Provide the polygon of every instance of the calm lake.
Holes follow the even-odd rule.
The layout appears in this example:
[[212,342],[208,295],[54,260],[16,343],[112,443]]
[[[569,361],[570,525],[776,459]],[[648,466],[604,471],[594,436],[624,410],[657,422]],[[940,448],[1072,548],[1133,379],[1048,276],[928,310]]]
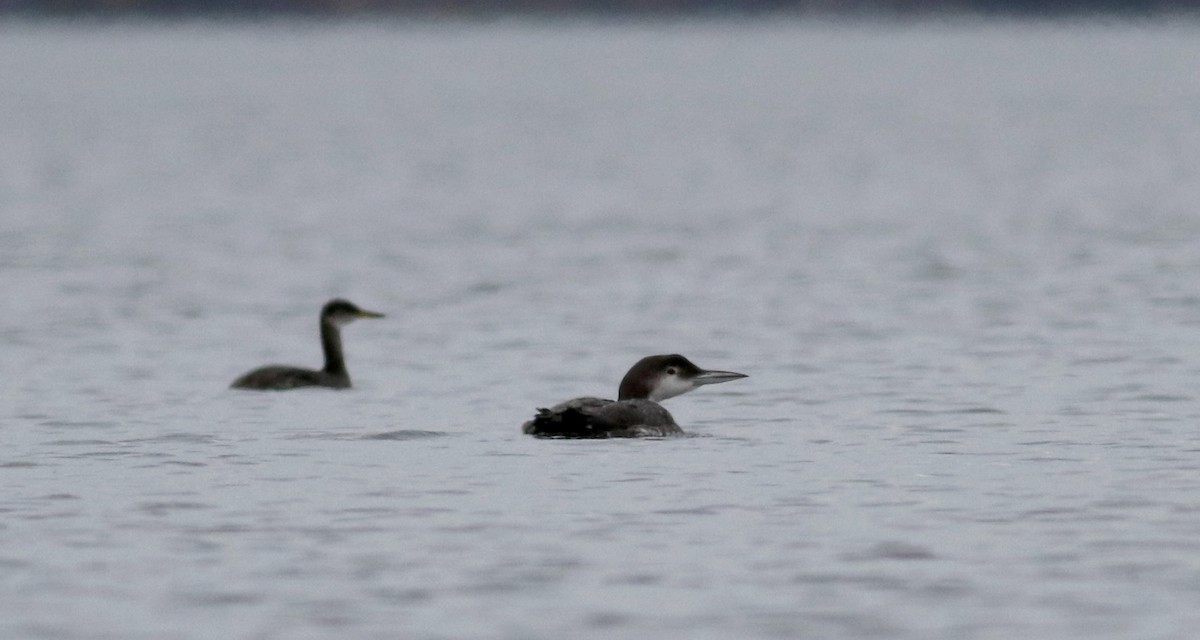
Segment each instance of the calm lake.
[[[715,20],[673,22],[0,22],[0,638],[550,640],[599,638],[1186,639],[1200,621],[1200,23]],[[750,375],[665,402],[690,437],[613,441],[538,440],[519,433],[534,409],[579,395],[615,396],[621,375],[642,355],[680,352],[702,366]],[[227,389],[237,375],[267,362],[320,366],[317,310],[335,296],[388,315],[344,329],[352,389],[259,393]]]

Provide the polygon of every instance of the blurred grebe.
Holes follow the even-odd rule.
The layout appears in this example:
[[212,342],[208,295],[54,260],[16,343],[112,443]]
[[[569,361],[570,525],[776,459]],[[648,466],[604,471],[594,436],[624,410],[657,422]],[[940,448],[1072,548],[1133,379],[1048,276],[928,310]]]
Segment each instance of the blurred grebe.
[[281,365],[269,365],[251,371],[238,378],[232,383],[231,388],[255,390],[284,390],[305,387],[350,388],[351,380],[345,365],[339,328],[359,318],[383,318],[383,314],[363,310],[352,303],[342,299],[334,299],[325,304],[320,313],[320,331],[325,363],[321,371]]

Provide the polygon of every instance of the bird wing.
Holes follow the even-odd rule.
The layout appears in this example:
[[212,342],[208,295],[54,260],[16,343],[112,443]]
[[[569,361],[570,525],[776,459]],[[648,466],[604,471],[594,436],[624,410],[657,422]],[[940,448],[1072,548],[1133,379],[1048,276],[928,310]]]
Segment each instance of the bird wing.
[[284,365],[269,365],[249,372],[238,378],[231,386],[235,388],[266,390],[284,390],[302,387],[320,385],[320,372]]
[[547,409],[540,409],[534,419],[526,423],[523,428],[524,433],[546,437],[577,438],[595,438],[661,436],[682,433],[668,411],[656,403],[646,400],[615,401],[589,397],[583,397],[564,402]]

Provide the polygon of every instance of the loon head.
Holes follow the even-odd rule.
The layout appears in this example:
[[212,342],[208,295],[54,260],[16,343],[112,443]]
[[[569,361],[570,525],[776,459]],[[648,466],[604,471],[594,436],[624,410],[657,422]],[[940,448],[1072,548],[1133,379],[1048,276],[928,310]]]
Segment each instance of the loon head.
[[339,326],[345,325],[359,318],[383,318],[384,314],[364,310],[349,301],[339,298],[330,301],[323,306],[320,317],[323,323],[327,322]]
[[700,368],[680,354],[650,356],[643,358],[630,369],[621,382],[619,389],[619,400],[640,399],[648,399],[656,402],[685,393],[703,385],[723,382],[748,377],[744,374],[726,371],[706,370]]

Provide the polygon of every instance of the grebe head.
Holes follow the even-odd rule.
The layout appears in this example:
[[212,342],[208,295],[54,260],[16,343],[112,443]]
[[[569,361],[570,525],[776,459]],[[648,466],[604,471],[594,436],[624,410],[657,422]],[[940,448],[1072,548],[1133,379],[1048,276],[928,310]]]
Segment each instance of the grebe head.
[[334,299],[325,304],[321,312],[321,322],[330,322],[338,326],[343,326],[359,318],[383,318],[384,314],[364,310],[344,299]]

